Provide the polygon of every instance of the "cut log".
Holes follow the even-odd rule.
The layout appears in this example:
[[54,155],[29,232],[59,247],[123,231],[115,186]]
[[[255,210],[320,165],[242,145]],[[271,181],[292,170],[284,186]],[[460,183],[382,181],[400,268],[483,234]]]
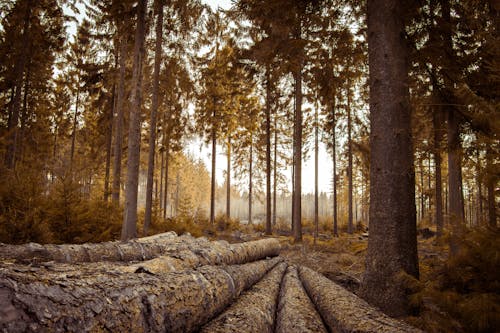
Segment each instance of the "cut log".
[[403,322],[390,317],[370,305],[365,301],[318,273],[306,267],[299,266],[299,275],[305,289],[321,315],[324,321],[332,332],[358,332],[363,333],[390,332],[395,333],[402,332],[421,333],[422,331]]
[[282,282],[279,298],[276,325],[276,333],[302,333],[312,332],[328,333],[323,323],[320,315],[316,310],[314,305],[306,293],[298,276],[297,269],[295,266],[288,266],[288,268]]
[[257,283],[250,289],[241,295],[232,305],[216,318],[211,321],[200,330],[204,333],[219,333],[246,332],[250,333],[257,332],[273,332],[275,313],[280,286],[281,281],[286,267],[286,263],[281,263],[266,275],[261,281]]
[[0,264],[0,331],[13,332],[33,331],[40,332],[100,332],[104,331],[121,332],[189,332],[196,330],[227,307],[238,295],[239,290],[247,289],[283,259],[279,258],[263,260],[241,265],[227,266],[205,266],[189,271],[158,274],[144,273],[122,273],[75,274],[70,275],[42,267],[23,270],[24,265],[10,264]]
[[24,245],[12,245],[0,244],[0,260],[13,260],[24,263],[37,263],[50,261],[72,263],[110,261],[125,261],[123,262],[150,260],[161,256],[165,257],[138,265],[151,272],[164,271],[167,267],[171,271],[195,267],[203,265],[224,264],[240,264],[278,255],[280,250],[279,240],[272,238],[237,244],[230,244],[224,241],[211,242],[204,238],[194,238],[188,235],[177,237],[173,232],[127,242],[109,242],[93,244],[70,245],[72,244],[55,245],[51,244],[43,245],[32,243]]

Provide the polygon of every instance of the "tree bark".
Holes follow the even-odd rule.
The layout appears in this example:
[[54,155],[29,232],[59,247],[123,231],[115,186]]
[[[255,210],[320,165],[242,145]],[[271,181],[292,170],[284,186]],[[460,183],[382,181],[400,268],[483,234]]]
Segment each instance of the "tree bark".
[[77,88],[76,96],[75,109],[73,121],[73,125],[71,142],[70,157],[70,172],[72,171],[74,156],[76,141],[76,136],[78,117],[78,113],[80,98],[80,70],[78,67],[77,72],[78,70],[77,79]]
[[318,194],[318,141],[319,137],[318,128],[318,106],[316,102],[315,109],[315,140],[314,147],[315,151],[314,155],[315,171],[315,179],[314,202],[314,224],[315,228],[314,235],[314,242],[316,242],[318,235],[318,231],[319,221],[318,217],[319,213]]
[[226,186],[227,184],[226,191],[226,217],[228,221],[230,220],[231,216],[231,211],[230,213],[231,205],[231,138],[232,137],[228,136],[227,147],[227,173]]
[[370,144],[370,233],[366,261],[366,269],[361,291],[364,298],[390,315],[399,316],[409,313],[410,308],[404,284],[398,276],[403,272],[418,278],[419,273],[417,250],[415,204],[415,185],[411,136],[411,116],[409,102],[409,96],[406,43],[404,39],[404,6],[397,0],[369,0],[368,5],[368,31],[370,86],[370,121],[371,125]]
[[125,80],[126,65],[127,49],[126,36],[122,34],[120,38],[119,70],[118,77],[118,86],[116,108],[115,138],[114,147],[113,181],[112,186],[112,202],[119,205],[120,196],[121,176],[123,141],[124,112],[124,102]]
[[488,144],[486,155],[487,170],[488,174],[486,187],[487,186],[488,213],[488,224],[493,228],[497,227],[497,216],[496,209],[497,211],[495,188],[498,183],[498,178],[497,174],[493,170],[494,166],[493,161],[495,151],[491,145],[494,143],[490,142]]
[[151,113],[150,136],[149,140],[148,163],[145,215],[144,219],[143,236],[147,235],[149,227],[151,223],[152,211],[152,202],[153,180],[155,165],[157,114],[159,103],[159,83],[160,69],[162,58],[163,25],[163,12],[164,0],[157,0],[156,3],[157,16],[156,29],[155,54],[153,78],[153,85],[152,100]]
[[333,179],[333,233],[334,237],[339,237],[338,230],[338,218],[337,211],[338,213],[337,192],[337,175],[336,152],[336,122],[335,109],[333,106],[331,111],[333,119],[332,140],[332,145]]
[[139,0],[137,16],[137,25],[135,38],[132,85],[132,92],[130,102],[131,107],[130,112],[127,168],[126,191],[124,219],[121,237],[123,241],[137,237],[137,206],[138,184],[140,157],[140,143],[141,135],[140,131],[141,123],[142,81],[142,67],[144,48],[146,18],[147,6],[147,0]]
[[462,157],[461,149],[459,123],[456,112],[452,109],[447,112],[448,118],[447,128],[448,146],[448,182],[449,218],[449,222],[451,227],[450,244],[450,255],[458,255],[460,238],[463,233],[464,224],[465,220],[462,181],[461,161]]
[[[113,84],[112,93],[110,107],[107,118],[107,122],[108,127],[106,135],[106,153],[105,168],[104,191],[104,200],[107,204],[109,197],[110,193],[109,186],[110,181],[111,157],[112,143],[113,121],[113,115],[116,108],[116,83]],[[116,69],[116,63],[115,66]]]
[[348,138],[348,226],[347,230],[349,234],[352,234],[354,230],[353,223],[353,172],[352,149],[352,139],[351,135],[352,129],[351,110],[350,101],[351,97],[350,88],[350,80],[347,89],[347,116]]
[[415,333],[423,333],[423,332],[401,321],[389,317],[357,296],[318,273],[301,265],[299,268],[299,275],[305,289],[331,332],[353,332],[374,333],[383,332],[406,333],[410,332]]
[[178,237],[173,231],[163,234],[142,238],[127,242],[107,242],[94,244],[90,243],[78,245],[72,244],[55,245],[51,244],[43,245],[32,243],[21,245],[14,245],[0,244],[0,260],[15,260],[20,263],[35,264],[43,262],[79,263],[98,262],[119,262],[144,261],[138,265],[153,273],[160,271],[165,267],[170,266],[187,269],[203,265],[239,264],[257,260],[267,257],[276,256],[280,250],[280,243],[275,239],[266,239],[242,243],[230,244],[224,241],[211,242],[204,238],[196,238],[186,235]]
[[170,137],[168,134],[166,139],[165,156],[165,163],[164,184],[164,193],[163,204],[164,208],[163,213],[163,218],[166,219],[168,204],[168,184],[169,170],[170,150]]
[[435,179],[435,216],[437,232],[437,237],[441,237],[443,234],[443,211],[442,204],[443,200],[442,195],[442,171],[441,166],[442,162],[441,153],[441,140],[442,136],[441,113],[437,110],[433,115],[434,139],[434,163],[435,171],[434,169]]
[[212,133],[211,132],[212,140],[212,151],[211,180],[211,184],[210,207],[210,223],[214,225],[215,219],[215,197],[216,175],[216,133],[215,122],[216,112],[214,108],[213,114]]
[[327,332],[320,315],[316,310],[315,306],[307,294],[298,276],[297,268],[294,266],[288,266],[287,270],[282,280],[277,311],[276,328],[276,333],[304,333],[308,332],[315,333]]
[[227,309],[220,315],[211,321],[200,330],[200,332],[211,333],[220,333],[243,332],[251,333],[256,332],[273,332],[276,307],[279,293],[280,283],[287,265],[284,262],[274,267],[262,280],[257,283],[240,297]]
[[[294,72],[295,90],[295,108],[294,131],[294,180],[293,213],[293,222],[294,226],[293,231],[295,242],[302,242],[302,228],[301,219],[302,215],[301,204],[302,193],[301,191],[302,157],[302,81],[302,61],[300,61],[299,68]],[[299,38],[300,36],[300,27],[299,29]]]
[[252,198],[253,192],[253,141],[253,133],[250,133],[250,148],[249,169],[249,190],[248,211],[248,224],[252,224],[252,202],[253,196]]
[[266,98],[265,115],[266,121],[265,125],[266,137],[266,215],[265,234],[269,236],[272,232],[271,219],[272,210],[271,212],[271,137],[271,82],[270,67],[268,64],[266,67]]
[[29,34],[32,6],[32,0],[28,0],[26,3],[22,37],[22,47],[19,54],[16,59],[14,67],[14,84],[13,88],[14,95],[9,107],[8,130],[8,135],[7,146],[5,156],[5,166],[9,169],[13,169],[15,165],[15,160],[18,136],[18,130],[21,102],[21,93],[23,84],[23,80],[28,54],[30,42],[30,32]]
[[112,331],[157,332],[191,332],[196,330],[225,308],[237,297],[241,291],[249,288],[281,260],[277,258],[243,265],[225,267],[215,266],[206,266],[180,274],[178,272],[151,274],[142,271],[121,274],[101,272],[97,274],[81,274],[72,271],[70,276],[63,271],[44,268],[33,271],[29,269],[19,272],[1,267],[0,272],[0,305],[6,315],[0,317],[0,329],[7,331],[89,331],[93,332]]
[[277,160],[277,147],[278,143],[277,118],[277,111],[275,111],[274,116],[274,148],[273,169],[273,210],[272,223],[274,227],[276,225],[277,215]]

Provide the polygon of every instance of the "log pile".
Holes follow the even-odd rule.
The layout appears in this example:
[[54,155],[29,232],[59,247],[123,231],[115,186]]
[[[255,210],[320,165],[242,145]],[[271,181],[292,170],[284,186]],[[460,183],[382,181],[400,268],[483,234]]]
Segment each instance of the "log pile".
[[17,246],[0,244],[0,332],[194,332],[417,332],[417,330],[384,315],[341,287],[315,272],[303,267],[290,266],[279,257],[280,243],[275,239],[267,239],[237,244],[192,237],[188,235],[178,236],[173,232],[124,243],[114,242],[78,245],[49,245],[29,244]]

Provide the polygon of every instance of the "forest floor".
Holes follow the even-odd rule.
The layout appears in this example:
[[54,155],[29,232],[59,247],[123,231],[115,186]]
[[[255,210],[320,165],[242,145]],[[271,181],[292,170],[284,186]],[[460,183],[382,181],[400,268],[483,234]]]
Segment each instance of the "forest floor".
[[[495,279],[493,273],[483,274],[486,269],[491,269],[491,260],[477,257],[471,263],[471,257],[478,252],[472,251],[455,261],[449,261],[446,238],[439,241],[428,228],[419,230],[418,243],[420,280],[409,280],[408,285],[411,292],[410,300],[418,311],[415,315],[401,319],[428,332],[494,332],[499,322],[498,308],[499,293],[490,291]],[[301,244],[293,244],[293,238],[286,232],[278,232],[278,238],[282,244],[281,256],[293,264],[306,266],[318,272],[352,292],[357,294],[364,273],[366,252],[368,244],[368,234],[360,232],[350,235],[344,232],[337,238],[328,233],[320,233],[315,243],[312,236],[305,234]],[[217,238],[233,242],[246,241],[265,237],[262,232],[220,232]],[[497,239],[498,233],[484,237],[478,242],[473,238],[469,244],[482,243],[486,246]],[[465,277],[461,274],[464,270],[471,274]],[[483,280],[483,275],[491,275]],[[454,279],[458,274],[460,279]]]

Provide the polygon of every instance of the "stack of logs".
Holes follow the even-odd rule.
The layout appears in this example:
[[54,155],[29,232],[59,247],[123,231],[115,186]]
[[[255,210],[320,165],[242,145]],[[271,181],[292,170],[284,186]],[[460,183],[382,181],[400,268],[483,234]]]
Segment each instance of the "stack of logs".
[[124,243],[118,242],[76,245],[49,245],[29,244],[17,246],[0,244],[0,331],[9,332],[227,332],[420,332],[414,328],[386,316],[351,293],[310,269],[287,264],[279,255],[280,243],[272,238],[237,244],[192,237],[188,235],[179,236],[171,232]]

